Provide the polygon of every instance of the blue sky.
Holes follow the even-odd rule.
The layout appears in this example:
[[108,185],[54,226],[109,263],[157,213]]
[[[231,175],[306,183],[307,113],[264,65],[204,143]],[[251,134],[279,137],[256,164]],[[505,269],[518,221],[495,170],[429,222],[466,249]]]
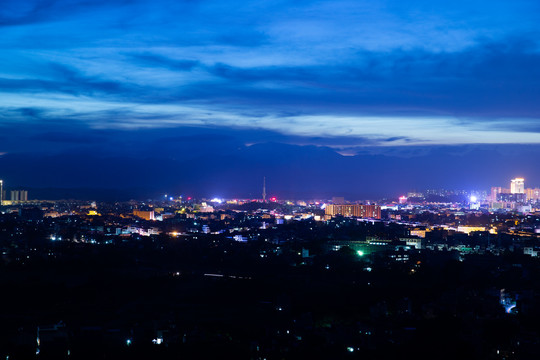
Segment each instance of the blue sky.
[[[226,132],[244,147],[271,141],[299,145],[328,146],[343,155],[357,155],[367,147],[402,148],[414,146],[517,145],[540,146],[540,2],[532,0],[502,1],[459,0],[453,1],[294,1],[36,0],[3,0],[0,15],[0,154],[71,152],[76,145],[87,151],[96,150],[87,139],[98,133],[109,142],[113,136],[144,140],[161,132],[180,137],[197,129],[209,134]],[[200,147],[212,147],[216,142],[201,136]],[[126,145],[112,150],[124,155],[132,148]]]

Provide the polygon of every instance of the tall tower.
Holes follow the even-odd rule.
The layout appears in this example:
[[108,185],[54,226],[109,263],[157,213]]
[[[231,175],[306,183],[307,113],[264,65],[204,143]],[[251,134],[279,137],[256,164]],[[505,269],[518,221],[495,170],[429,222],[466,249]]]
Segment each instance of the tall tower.
[[521,194],[525,193],[524,184],[524,179],[522,178],[516,178],[511,180],[511,193],[514,194]]
[[2,205],[3,199],[3,180],[0,180],[0,206]]
[[266,179],[267,178],[263,177],[263,187],[262,194],[263,202],[266,202]]

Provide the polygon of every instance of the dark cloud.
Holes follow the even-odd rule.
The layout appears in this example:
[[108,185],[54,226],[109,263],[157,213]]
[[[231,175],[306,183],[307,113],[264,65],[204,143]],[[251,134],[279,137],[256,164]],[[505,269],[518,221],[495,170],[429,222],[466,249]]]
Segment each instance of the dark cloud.
[[162,56],[149,53],[144,53],[140,54],[132,54],[131,56],[138,65],[144,66],[159,67],[163,67],[167,68],[171,70],[180,71],[189,71],[193,69],[199,65],[199,61],[193,60],[175,60]]
[[136,85],[122,82],[109,80],[95,76],[86,76],[84,72],[72,67],[56,63],[46,63],[44,65],[52,76],[50,80],[40,79],[18,79],[0,78],[0,91],[5,92],[13,92],[52,93],[61,93],[73,95],[82,95],[109,94],[124,95],[135,92]]
[[403,140],[408,141],[409,139],[405,137],[399,136],[401,137],[392,137],[384,139],[381,141],[388,142],[394,142],[399,140]]
[[13,26],[57,21],[66,18],[75,14],[83,14],[89,11],[101,9],[105,7],[112,7],[130,5],[142,2],[138,0],[2,0],[2,10],[0,10],[0,26]]
[[[353,62],[349,59],[348,63],[298,67],[280,66],[249,68],[239,68],[224,64],[218,64],[208,69],[210,73],[228,81],[217,83],[213,86],[192,93],[204,98],[221,97],[226,93],[231,102],[266,104],[270,106],[300,106],[318,111],[325,107],[329,110],[361,114],[398,115],[438,115],[484,117],[540,117],[540,69],[536,64],[540,63],[540,54],[535,43],[517,38],[511,38],[502,42],[486,42],[457,53],[432,53],[425,50],[395,51],[389,53],[361,52]],[[268,83],[278,84],[274,92],[263,85]],[[188,91],[197,90],[197,84],[192,84]]]
[[209,133],[207,134],[183,135],[160,138],[158,142],[182,142],[195,143],[216,142],[230,141],[236,138],[230,135],[217,134],[213,133]]
[[86,134],[82,134],[61,132],[49,132],[47,133],[43,133],[37,134],[29,138],[34,141],[51,142],[62,143],[75,144],[98,144],[108,140],[105,137],[94,134],[96,133],[87,132]]

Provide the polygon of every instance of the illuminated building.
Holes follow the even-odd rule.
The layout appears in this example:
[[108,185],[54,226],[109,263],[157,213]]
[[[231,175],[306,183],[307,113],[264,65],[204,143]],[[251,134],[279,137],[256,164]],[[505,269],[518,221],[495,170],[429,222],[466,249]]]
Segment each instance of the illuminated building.
[[526,199],[528,201],[535,201],[540,200],[540,188],[536,188],[532,189],[533,188],[527,188],[529,189],[525,189]]
[[356,217],[365,218],[381,219],[381,207],[376,205],[346,205],[328,204],[325,209],[325,214],[332,216],[339,215]]
[[501,196],[501,194],[510,194],[510,189],[506,189],[501,187],[492,187],[491,190],[491,201],[496,201],[500,200]]
[[400,238],[400,241],[405,242],[406,245],[409,246],[413,247],[416,249],[421,249],[423,246],[423,239],[413,238]]
[[421,238],[425,238],[426,236],[426,229],[410,229],[409,232],[411,236],[417,236]]
[[0,207],[2,204],[4,199],[3,196],[3,180],[0,180]]
[[399,197],[399,204],[406,204],[408,199],[406,196],[403,196]]
[[524,179],[522,178],[516,178],[511,180],[511,187],[510,189],[512,194],[522,194],[525,192],[524,183]]
[[209,213],[214,212],[214,208],[213,207],[208,205],[206,202],[202,202],[202,203],[198,209],[199,212],[204,213]]
[[14,202],[23,201],[27,201],[28,199],[28,192],[24,190],[12,190],[11,193],[11,201]]
[[477,226],[458,226],[457,230],[464,233],[469,234],[472,232],[477,231],[483,232],[487,230],[486,229],[485,227]]
[[510,202],[522,202],[526,201],[526,194],[524,193],[504,193],[499,195],[498,199],[499,201]]
[[154,220],[155,218],[153,209],[152,211],[150,211],[134,210],[132,214],[143,219],[148,220]]

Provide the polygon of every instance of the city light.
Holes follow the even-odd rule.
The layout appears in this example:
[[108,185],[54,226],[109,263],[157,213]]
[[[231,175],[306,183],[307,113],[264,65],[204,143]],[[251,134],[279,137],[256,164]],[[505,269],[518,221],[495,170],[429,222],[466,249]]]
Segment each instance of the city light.
[[[426,286],[424,273],[441,271],[429,258],[439,261],[456,261],[471,268],[485,256],[500,256],[498,263],[512,262],[533,271],[538,264],[526,260],[540,257],[540,247],[534,242],[540,232],[538,213],[540,202],[533,197],[536,189],[526,189],[524,193],[513,194],[510,189],[497,188],[490,194],[483,190],[465,191],[429,190],[416,197],[408,197],[405,205],[396,204],[396,199],[353,201],[336,197],[322,201],[296,199],[279,201],[285,206],[272,206],[270,202],[277,202],[277,197],[269,197],[267,203],[261,203],[260,199],[230,199],[215,197],[210,200],[200,199],[190,202],[164,201],[161,194],[144,201],[105,203],[93,201],[46,201],[32,205],[8,202],[5,214],[0,214],[0,232],[18,246],[26,242],[26,234],[41,226],[47,245],[29,242],[24,248],[8,246],[1,249],[2,259],[23,266],[46,257],[50,263],[75,255],[83,259],[90,254],[107,254],[105,248],[117,248],[120,260],[124,250],[129,248],[137,260],[120,262],[108,271],[127,272],[136,280],[149,276],[156,287],[163,286],[174,292],[198,289],[201,306],[210,306],[212,300],[207,289],[216,286],[226,288],[229,282],[254,282],[245,288],[259,282],[269,290],[274,280],[270,272],[267,279],[256,276],[257,266],[267,265],[284,272],[293,267],[301,270],[296,276],[307,278],[322,270],[328,279],[339,282],[343,262],[358,269],[349,275],[359,294],[366,294],[364,286],[385,286],[389,277],[407,276],[419,286]],[[529,287],[520,283],[509,292],[501,291],[500,305],[490,316],[524,314],[534,307],[523,294]],[[184,337],[171,327],[165,326],[158,331],[153,325],[136,325],[148,332],[157,331],[146,343],[157,351],[172,349],[183,341]],[[280,317],[294,322],[287,306],[276,295],[262,301],[257,312],[268,306]],[[362,353],[362,347],[351,346],[350,338],[342,338],[336,348],[345,353]],[[376,305],[381,299],[367,294],[371,307],[391,318],[395,315]],[[118,347],[138,347],[130,336],[115,342]],[[151,273],[153,268],[162,268],[174,285]],[[154,259],[145,256],[145,242],[157,250]],[[295,330],[280,329],[280,333],[301,341]],[[490,273],[500,274],[506,269],[493,263]],[[399,312],[415,312],[405,300]],[[478,297],[489,299],[493,296],[480,288]],[[431,195],[448,200],[427,202],[426,197]],[[361,334],[371,334],[370,330],[354,328]],[[246,266],[238,267],[236,262],[247,260]],[[515,256],[507,259],[504,255],[511,251]],[[438,259],[450,253],[452,258]],[[74,246],[82,246],[79,254]],[[275,295],[283,291],[273,289]],[[303,239],[301,248],[297,239]],[[502,207],[494,211],[499,202]],[[40,352],[47,351],[44,344]],[[438,303],[444,309],[446,304]]]

